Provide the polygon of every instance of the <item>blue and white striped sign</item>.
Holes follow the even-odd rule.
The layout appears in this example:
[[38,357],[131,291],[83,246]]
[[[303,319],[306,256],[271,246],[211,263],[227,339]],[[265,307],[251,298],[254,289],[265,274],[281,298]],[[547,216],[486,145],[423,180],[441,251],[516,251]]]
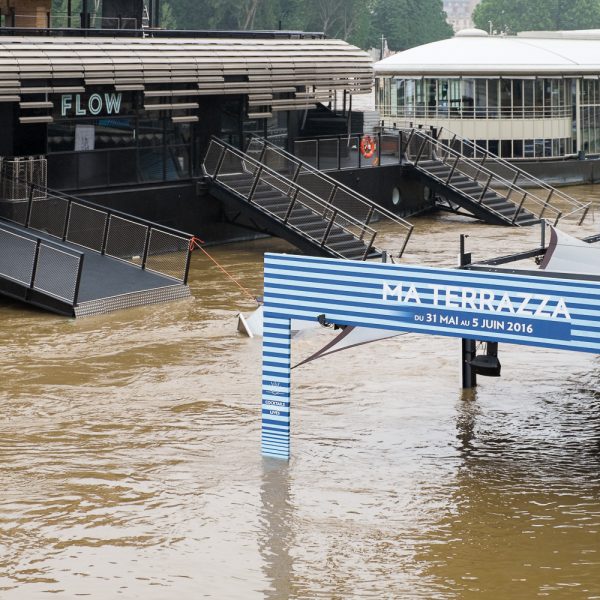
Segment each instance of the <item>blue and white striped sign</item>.
[[375,263],[268,253],[265,257],[264,284],[264,318],[262,412],[263,417],[262,450],[265,455],[290,458],[290,387],[291,319],[314,320],[321,314],[330,323],[414,332],[588,352],[600,353],[600,282],[487,272]]

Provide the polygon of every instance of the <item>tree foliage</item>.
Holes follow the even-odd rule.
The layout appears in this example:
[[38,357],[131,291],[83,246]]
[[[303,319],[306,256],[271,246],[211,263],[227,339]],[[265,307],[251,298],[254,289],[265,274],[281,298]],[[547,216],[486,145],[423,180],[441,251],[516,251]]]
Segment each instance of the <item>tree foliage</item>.
[[473,15],[475,26],[487,31],[490,27],[497,31],[503,31],[509,33],[531,30],[560,30],[600,28],[600,0],[482,0],[475,9]]
[[[382,34],[386,38],[391,49],[399,50],[452,36],[452,28],[446,23],[441,0],[161,0],[161,27],[188,30],[243,30],[247,29],[268,30],[287,29],[318,32],[324,32],[328,37],[343,39],[362,48],[379,47]],[[67,0],[53,0],[53,12],[66,12]],[[73,13],[77,18],[82,0],[71,0]],[[99,11],[103,0],[87,0]]]
[[384,35],[388,42],[389,47],[393,50],[401,50],[442,39],[452,37],[454,31],[446,21],[442,0],[377,0],[374,5],[373,16],[373,33],[379,36]]

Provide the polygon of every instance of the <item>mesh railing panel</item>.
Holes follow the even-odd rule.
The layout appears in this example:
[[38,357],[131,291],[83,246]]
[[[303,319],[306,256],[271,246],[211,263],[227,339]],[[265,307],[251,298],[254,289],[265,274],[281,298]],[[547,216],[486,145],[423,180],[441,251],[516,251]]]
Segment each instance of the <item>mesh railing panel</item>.
[[210,144],[204,159],[203,164],[205,170],[208,175],[214,176],[217,167],[220,154],[223,148],[217,144],[214,140],[211,140]]
[[146,269],[169,276],[179,281],[185,281],[187,263],[189,251],[189,239],[163,231],[152,228],[150,232],[149,246],[147,254]]
[[296,140],[294,143],[294,154],[302,160],[317,169],[317,156],[318,140]]
[[31,214],[29,224],[30,228],[45,232],[59,238],[63,237],[68,210],[68,200],[53,194],[49,194],[43,199],[32,201]]
[[125,261],[140,266],[142,265],[148,227],[147,225],[135,222],[117,215],[111,214],[109,218],[109,222],[105,254]]
[[379,215],[379,211],[377,211],[350,192],[343,188],[337,188],[331,202],[333,206],[342,210],[348,214],[354,217],[361,222],[365,222],[368,217],[371,221],[378,220],[378,216],[373,217],[373,214]]
[[102,247],[107,219],[108,214],[104,211],[86,206],[72,201],[69,217],[66,240],[72,243],[100,252]]
[[340,141],[338,138],[319,139],[319,147],[318,168],[322,170],[331,169],[336,169],[338,166],[338,160]]
[[316,195],[325,201],[327,201],[331,198],[335,185],[331,180],[322,176],[318,172],[303,169],[298,176],[297,182],[300,186]]
[[36,241],[24,237],[4,229],[0,229],[0,274],[11,279],[26,285],[30,285],[34,265],[36,246]]
[[71,254],[42,242],[39,249],[38,259],[33,288],[74,304],[76,299],[77,279],[81,256]]
[[287,157],[279,151],[279,149],[267,146],[264,153],[262,163],[264,164],[273,170],[283,174],[288,178],[292,178],[296,172],[297,162]]

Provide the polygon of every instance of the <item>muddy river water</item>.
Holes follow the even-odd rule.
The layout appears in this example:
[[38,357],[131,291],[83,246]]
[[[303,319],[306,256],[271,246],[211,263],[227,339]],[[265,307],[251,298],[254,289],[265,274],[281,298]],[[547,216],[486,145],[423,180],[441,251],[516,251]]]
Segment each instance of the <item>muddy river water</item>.
[[[156,600],[286,598],[515,599],[600,599],[600,357],[501,344],[502,378],[483,378],[474,392],[460,389],[459,340],[409,334],[340,353],[296,369],[293,376],[293,456],[289,463],[260,457],[260,340],[243,337],[236,332],[236,314],[254,306],[201,252],[193,256],[191,283],[194,299],[78,320],[51,316],[6,300],[0,301],[0,592],[1,600],[90,597]],[[405,257],[406,262],[456,265],[459,233],[469,233],[468,248],[480,259],[536,246],[538,229],[517,230],[482,225],[457,216],[438,215],[413,219],[417,229]],[[210,249],[211,254],[255,294],[260,294],[264,251],[294,251],[283,241],[271,239]],[[332,338],[325,328],[293,342],[294,363]],[[565,230],[583,235],[600,231],[599,208],[582,229],[567,223]],[[569,191],[600,204],[600,188],[580,187]],[[394,232],[386,231],[384,245],[394,248]]]

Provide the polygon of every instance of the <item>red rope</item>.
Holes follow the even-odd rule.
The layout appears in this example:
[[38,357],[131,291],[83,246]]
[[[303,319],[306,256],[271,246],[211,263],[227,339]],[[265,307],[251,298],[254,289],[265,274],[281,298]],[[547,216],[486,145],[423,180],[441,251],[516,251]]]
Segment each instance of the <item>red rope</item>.
[[254,301],[258,303],[257,299],[248,289],[243,286],[222,266],[200,245],[204,243],[204,241],[194,235],[190,240],[189,248],[191,253],[195,248],[199,249],[228,277],[250,298]]

